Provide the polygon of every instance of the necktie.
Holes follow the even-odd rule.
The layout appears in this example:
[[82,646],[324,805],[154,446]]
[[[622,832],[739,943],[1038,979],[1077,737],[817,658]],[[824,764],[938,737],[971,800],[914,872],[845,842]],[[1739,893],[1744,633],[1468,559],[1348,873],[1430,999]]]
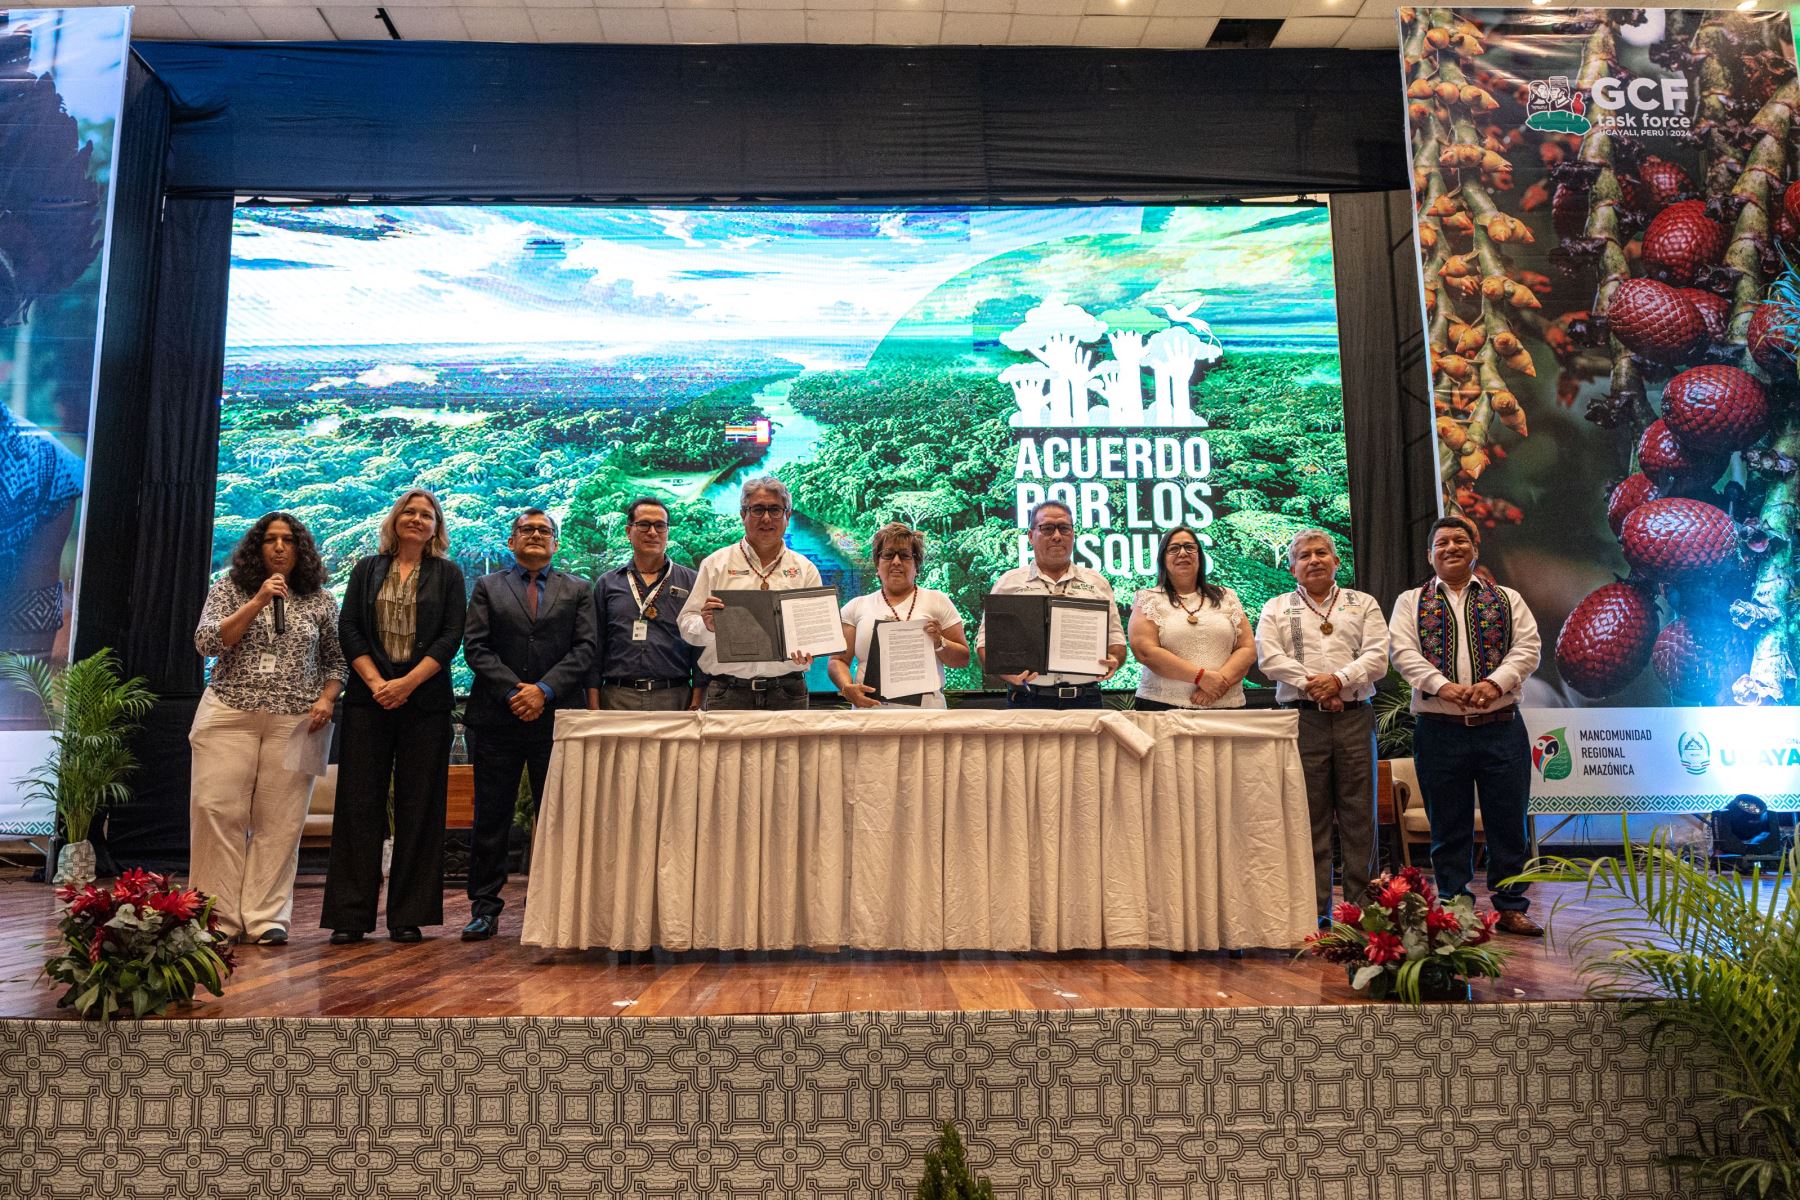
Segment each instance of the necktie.
[[527,606],[530,617],[535,620],[538,613],[540,580],[536,574],[527,574]]

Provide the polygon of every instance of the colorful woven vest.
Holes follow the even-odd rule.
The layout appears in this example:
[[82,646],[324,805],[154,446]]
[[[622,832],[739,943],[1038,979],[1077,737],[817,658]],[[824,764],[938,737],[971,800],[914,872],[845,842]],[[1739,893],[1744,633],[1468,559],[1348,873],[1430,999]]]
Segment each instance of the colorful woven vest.
[[[1499,589],[1473,578],[1464,595],[1464,624],[1474,644],[1472,658],[1476,671],[1474,682],[1489,677],[1499,667],[1512,643],[1512,621],[1509,601]],[[1437,670],[1453,681],[1457,679],[1456,666],[1459,657],[1458,626],[1453,617],[1449,601],[1439,581],[1434,580],[1421,591],[1417,610],[1416,625],[1421,651]]]

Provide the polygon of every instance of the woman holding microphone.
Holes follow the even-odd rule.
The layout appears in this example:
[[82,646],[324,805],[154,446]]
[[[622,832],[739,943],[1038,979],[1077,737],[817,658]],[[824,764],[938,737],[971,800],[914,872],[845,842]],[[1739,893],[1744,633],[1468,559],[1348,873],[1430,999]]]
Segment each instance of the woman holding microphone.
[[292,514],[276,511],[262,516],[237,542],[228,572],[210,588],[195,635],[196,650],[214,660],[191,731],[191,883],[214,898],[221,931],[235,940],[252,939],[264,946],[287,942],[299,846],[314,781],[311,775],[285,767],[290,745],[301,729],[315,733],[328,723],[347,676],[339,642],[337,607],[324,585],[322,564],[310,531]]

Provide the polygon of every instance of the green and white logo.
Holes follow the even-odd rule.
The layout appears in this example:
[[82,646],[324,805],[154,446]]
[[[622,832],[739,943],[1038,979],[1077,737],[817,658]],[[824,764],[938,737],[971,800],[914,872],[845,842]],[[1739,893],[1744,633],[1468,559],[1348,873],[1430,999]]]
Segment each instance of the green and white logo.
[[1572,758],[1566,743],[1566,727],[1561,727],[1539,736],[1532,747],[1533,763],[1542,778],[1546,780],[1562,780],[1570,775],[1572,768]]

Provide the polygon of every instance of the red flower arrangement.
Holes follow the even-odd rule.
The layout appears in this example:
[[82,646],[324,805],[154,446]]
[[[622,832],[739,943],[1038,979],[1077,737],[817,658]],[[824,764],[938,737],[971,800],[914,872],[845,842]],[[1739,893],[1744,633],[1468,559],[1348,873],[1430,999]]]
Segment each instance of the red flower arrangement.
[[111,887],[65,885],[57,889],[61,951],[45,964],[46,976],[67,988],[58,1001],[59,1007],[73,1007],[81,1016],[106,1020],[116,1015],[148,1016],[161,1012],[172,1003],[189,1003],[201,985],[217,996],[236,965],[224,936],[218,932],[210,898],[197,890],[178,887],[168,876],[133,868],[120,876]]
[[1426,998],[1465,992],[1468,979],[1475,977],[1499,978],[1508,951],[1489,945],[1498,913],[1475,911],[1472,899],[1461,896],[1444,905],[1432,885],[1417,868],[1407,867],[1398,874],[1384,874],[1371,883],[1366,906],[1344,903],[1335,908],[1331,927],[1308,936],[1301,952],[1344,965],[1352,986],[1376,999],[1397,998],[1416,1005]]

